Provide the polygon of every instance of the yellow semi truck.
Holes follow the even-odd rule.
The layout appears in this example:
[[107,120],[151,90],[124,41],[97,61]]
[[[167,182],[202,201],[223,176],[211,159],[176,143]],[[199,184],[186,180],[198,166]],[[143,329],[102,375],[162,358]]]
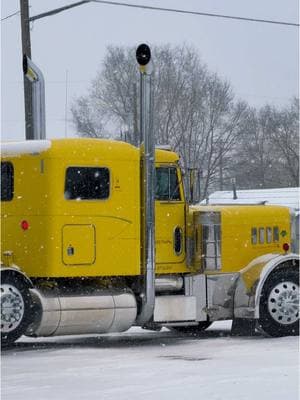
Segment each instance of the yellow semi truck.
[[174,152],[155,148],[151,112],[151,74],[147,66],[151,58],[150,48],[143,43],[137,49],[136,57],[140,68],[140,90],[140,148],[117,141],[94,139],[45,140],[44,80],[41,72],[25,55],[23,65],[24,74],[34,86],[32,102],[34,140],[14,143],[4,143],[1,147],[1,341],[3,345],[11,344],[22,335],[43,336],[116,332],[122,332],[135,325],[155,330],[165,326],[185,332],[198,332],[208,327],[211,322],[232,318],[234,330],[257,327],[270,336],[294,335],[299,333],[299,256],[290,252],[295,239],[293,213],[287,207],[246,205],[198,206],[189,204],[186,198],[178,155]]
[[[166,326],[185,332],[197,332],[203,330],[213,321],[233,319],[236,326],[249,322],[271,336],[294,335],[299,333],[299,256],[290,252],[293,239],[292,223],[293,213],[288,207],[260,205],[191,205],[187,203],[178,155],[172,151],[155,149],[154,212],[152,216],[147,215],[147,192],[144,188],[145,176],[143,161],[146,156],[144,150],[123,142],[100,139],[56,139],[1,144],[1,255],[1,340],[4,345],[12,343],[22,335],[41,336],[119,332],[124,331],[135,325],[156,329]],[[154,229],[154,244],[146,234],[150,224]]]

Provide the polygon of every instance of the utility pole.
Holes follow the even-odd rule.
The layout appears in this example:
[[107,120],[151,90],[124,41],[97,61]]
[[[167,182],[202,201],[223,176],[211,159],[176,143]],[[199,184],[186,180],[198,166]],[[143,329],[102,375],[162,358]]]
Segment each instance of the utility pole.
[[[29,0],[20,0],[21,29],[22,43],[22,53],[31,59],[31,43],[30,39],[29,16]],[[32,114],[32,85],[24,75],[24,93],[25,115],[25,136],[26,140],[30,140],[34,139],[33,127]]]

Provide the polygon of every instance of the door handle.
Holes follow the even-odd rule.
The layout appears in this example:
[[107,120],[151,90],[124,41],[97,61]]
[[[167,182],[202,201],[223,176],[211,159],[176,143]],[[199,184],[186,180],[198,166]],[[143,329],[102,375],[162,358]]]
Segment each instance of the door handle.
[[69,245],[67,249],[67,255],[69,256],[73,256],[75,252],[75,250],[73,246]]

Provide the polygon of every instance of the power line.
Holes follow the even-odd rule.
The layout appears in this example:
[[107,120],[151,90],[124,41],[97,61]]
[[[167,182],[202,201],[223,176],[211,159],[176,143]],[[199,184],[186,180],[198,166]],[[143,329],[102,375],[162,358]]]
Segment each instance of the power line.
[[1,22],[10,18],[16,15],[20,14],[20,11],[17,11],[1,19]]
[[150,6],[133,4],[129,3],[123,3],[111,1],[99,0],[92,0],[93,2],[110,5],[119,6],[151,10],[156,11],[170,12],[177,13],[194,15],[201,16],[213,17],[227,19],[239,20],[251,22],[255,22],[273,24],[290,26],[299,27],[300,25],[296,23],[281,21],[263,19],[243,17],[238,16],[234,16],[219,14],[199,12],[197,11],[192,11],[180,9],[166,8]]
[[300,26],[299,24],[285,21],[272,20],[266,19],[253,18],[220,14],[210,13],[179,9],[158,7],[153,6],[141,5],[130,3],[117,2],[113,1],[97,0],[85,0],[67,5],[63,7],[30,17],[28,21],[32,21],[56,14],[71,8],[76,7],[82,4],[93,2],[103,4],[115,6],[129,7],[132,8],[166,12],[185,14],[218,18],[228,19],[242,21],[262,23],[281,25],[287,26],[298,27]]
[[79,6],[86,3],[92,2],[94,0],[83,0],[81,1],[67,5],[57,9],[51,10],[47,12],[39,14],[35,16],[30,17],[29,20],[30,22],[35,20],[49,16],[51,16],[66,10]]
[[[299,27],[299,24],[290,22],[273,20],[243,17],[211,13],[207,13],[195,11],[179,9],[166,8],[151,6],[134,4],[130,3],[123,3],[111,1],[99,0],[84,0],[79,2],[75,3],[47,12],[30,17],[28,21],[33,21],[38,19],[56,14],[66,10],[86,3],[93,2],[109,5],[135,8],[155,11],[159,11],[177,13],[194,15],[227,19],[237,20],[242,21],[264,23],[282,25],[288,26]],[[10,18],[16,15],[20,14],[20,10],[15,12],[1,19],[1,22]]]

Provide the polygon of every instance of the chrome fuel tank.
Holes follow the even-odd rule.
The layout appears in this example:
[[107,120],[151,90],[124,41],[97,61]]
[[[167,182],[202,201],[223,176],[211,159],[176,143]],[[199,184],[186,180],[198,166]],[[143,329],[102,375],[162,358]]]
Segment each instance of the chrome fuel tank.
[[26,335],[31,336],[47,336],[102,333],[115,332],[121,332],[130,328],[133,324],[136,318],[137,308],[135,297],[132,292],[126,289],[121,289],[112,291],[106,290],[95,290],[90,294],[74,292],[73,293],[55,290],[47,288],[31,289],[32,298],[34,303],[34,320],[27,330]]

